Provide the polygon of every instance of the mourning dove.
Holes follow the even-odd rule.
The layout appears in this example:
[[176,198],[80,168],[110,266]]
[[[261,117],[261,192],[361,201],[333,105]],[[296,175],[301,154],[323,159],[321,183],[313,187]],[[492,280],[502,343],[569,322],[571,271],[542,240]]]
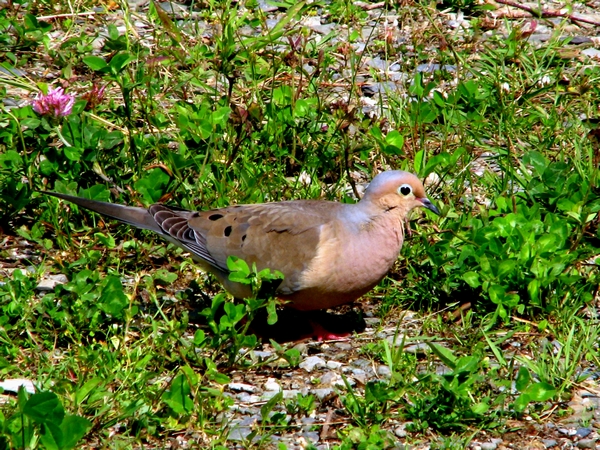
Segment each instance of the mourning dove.
[[214,274],[229,292],[236,298],[246,298],[252,294],[249,285],[229,281],[226,261],[229,256],[237,256],[260,270],[267,268],[282,272],[285,278],[275,291],[278,297],[289,302],[288,306],[300,311],[321,310],[352,302],[373,288],[388,272],[396,260],[403,243],[405,220],[414,207],[424,207],[439,215],[438,210],[426,196],[423,185],[415,175],[401,171],[386,171],[376,176],[368,186],[362,199],[356,205],[320,200],[297,200],[248,205],[231,206],[219,209],[195,212],[171,208],[162,204],[155,204],[147,208],[125,206],[51,192],[46,193],[139,228],[151,230],[190,252],[203,269]]

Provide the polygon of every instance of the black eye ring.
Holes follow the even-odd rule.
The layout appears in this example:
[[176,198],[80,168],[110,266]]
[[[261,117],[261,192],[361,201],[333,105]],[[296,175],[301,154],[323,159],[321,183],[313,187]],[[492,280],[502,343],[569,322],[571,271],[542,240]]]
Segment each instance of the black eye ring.
[[399,187],[398,192],[405,196],[407,196],[411,194],[412,193],[412,189],[410,185],[406,184],[404,184]]

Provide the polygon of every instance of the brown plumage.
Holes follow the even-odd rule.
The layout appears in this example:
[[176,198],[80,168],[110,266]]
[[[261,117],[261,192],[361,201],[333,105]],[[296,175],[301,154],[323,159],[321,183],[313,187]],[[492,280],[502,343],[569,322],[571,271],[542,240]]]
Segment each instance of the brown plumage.
[[303,311],[324,309],[351,302],[366,293],[384,277],[394,263],[403,244],[405,220],[414,207],[425,207],[439,215],[437,208],[427,199],[422,183],[412,174],[400,171],[386,171],[374,178],[360,202],[353,204],[316,200],[301,200],[234,206],[213,210],[196,212],[173,209],[161,204],[155,204],[148,208],[130,207],[55,193],[46,193],[137,227],[151,230],[189,251],[204,269],[215,274],[227,290],[237,298],[250,296],[250,287],[228,280],[227,256],[237,256],[260,270],[267,268],[278,270],[286,276],[276,291],[279,297],[290,302],[288,306]]

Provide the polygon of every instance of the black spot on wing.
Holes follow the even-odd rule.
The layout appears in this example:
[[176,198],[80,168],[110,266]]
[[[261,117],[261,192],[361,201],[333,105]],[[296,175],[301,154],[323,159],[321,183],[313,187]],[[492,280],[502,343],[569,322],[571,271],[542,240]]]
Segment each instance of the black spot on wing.
[[[222,271],[228,272],[227,268],[218,263],[210,253],[206,246],[206,237],[198,233],[189,227],[188,222],[188,217],[182,213],[174,211],[163,205],[152,205],[149,210],[158,224],[170,240],[192,253],[197,257],[205,261],[216,268]],[[212,216],[218,216],[222,217],[222,215],[216,214]],[[193,213],[190,217],[194,217]]]
[[224,236],[226,236],[226,237],[230,236],[230,235],[232,231],[232,226],[227,226],[224,230]]
[[224,217],[222,216],[224,215],[217,213],[215,213],[208,216],[208,219],[212,221],[216,221]]

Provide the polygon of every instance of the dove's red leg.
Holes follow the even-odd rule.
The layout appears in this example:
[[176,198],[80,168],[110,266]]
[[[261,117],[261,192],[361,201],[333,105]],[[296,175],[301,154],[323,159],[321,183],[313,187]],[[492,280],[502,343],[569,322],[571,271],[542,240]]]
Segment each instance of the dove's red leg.
[[333,340],[340,341],[344,341],[349,340],[349,337],[352,333],[352,331],[340,332],[334,332],[327,329],[320,323],[313,320],[308,320],[312,327],[312,331],[309,336],[305,336],[308,338],[314,338],[319,342]]
[[355,311],[344,314],[335,314],[322,311],[315,311],[305,312],[294,310],[290,308],[283,308],[277,312],[279,320],[273,325],[267,325],[266,320],[266,313],[259,313],[253,320],[250,331],[265,340],[273,339],[278,342],[290,342],[308,339],[315,339],[319,341],[328,340],[339,340],[349,337],[353,331],[362,332],[365,327],[364,320]]

